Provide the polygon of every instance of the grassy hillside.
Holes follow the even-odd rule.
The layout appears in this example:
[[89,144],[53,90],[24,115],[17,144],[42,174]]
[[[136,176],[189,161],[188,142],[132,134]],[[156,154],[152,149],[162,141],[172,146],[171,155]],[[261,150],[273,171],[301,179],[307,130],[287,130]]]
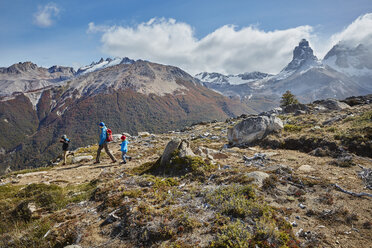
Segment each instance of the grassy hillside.
[[[210,247],[272,248],[281,247],[348,247],[352,248],[371,247],[371,198],[367,195],[372,195],[371,160],[365,152],[372,151],[367,147],[355,149],[347,141],[358,141],[354,144],[370,144],[371,111],[372,104],[355,106],[347,110],[318,113],[314,112],[299,115],[287,114],[279,116],[286,123],[283,130],[250,147],[224,147],[227,143],[226,130],[240,122],[241,118],[232,119],[228,122],[211,122],[187,127],[181,132],[166,133],[129,139],[129,155],[134,158],[126,164],[112,164],[106,153],[98,166],[91,160],[72,163],[70,157],[67,166],[59,165],[52,167],[14,172],[0,177],[0,247],[64,247],[71,244],[76,244],[82,247]],[[172,159],[162,167],[158,161],[170,139],[188,139],[192,151],[199,155],[180,158],[176,153],[172,154]],[[97,145],[75,149],[75,158],[95,154]],[[119,142],[109,145],[115,156],[120,158]],[[349,192],[364,193],[364,197]],[[349,160],[340,160],[346,156]]]

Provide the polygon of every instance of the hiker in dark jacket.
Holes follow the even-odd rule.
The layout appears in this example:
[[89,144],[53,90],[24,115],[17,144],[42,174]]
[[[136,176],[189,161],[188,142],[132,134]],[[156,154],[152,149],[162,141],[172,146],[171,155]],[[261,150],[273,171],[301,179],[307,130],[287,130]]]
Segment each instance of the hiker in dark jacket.
[[96,160],[95,164],[101,163],[100,162],[100,154],[102,149],[104,148],[106,152],[109,156],[111,158],[112,162],[113,163],[117,162],[117,161],[108,148],[108,145],[106,140],[107,138],[107,128],[103,122],[102,121],[99,125],[101,129],[100,135],[99,146],[97,152]]
[[60,140],[61,143],[63,143],[62,147],[63,155],[63,165],[66,165],[66,163],[68,152],[68,148],[70,140],[68,139],[66,135],[63,135]]

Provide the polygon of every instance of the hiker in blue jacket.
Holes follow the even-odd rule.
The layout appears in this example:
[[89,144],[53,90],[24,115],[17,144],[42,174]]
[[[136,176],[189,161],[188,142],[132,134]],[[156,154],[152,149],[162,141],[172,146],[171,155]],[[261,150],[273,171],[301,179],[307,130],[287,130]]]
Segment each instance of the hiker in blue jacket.
[[132,158],[131,157],[126,155],[128,151],[128,144],[129,142],[127,140],[125,135],[122,135],[121,138],[122,142],[121,145],[122,159],[123,159],[122,163],[125,164],[126,164],[126,158],[127,158],[131,161]]
[[96,160],[95,164],[101,163],[100,162],[100,154],[102,149],[104,148],[106,152],[109,156],[111,158],[112,162],[113,163],[117,162],[117,161],[108,148],[108,144],[106,140],[107,138],[107,128],[103,122],[102,121],[99,125],[101,129],[100,134],[99,146],[97,152]]

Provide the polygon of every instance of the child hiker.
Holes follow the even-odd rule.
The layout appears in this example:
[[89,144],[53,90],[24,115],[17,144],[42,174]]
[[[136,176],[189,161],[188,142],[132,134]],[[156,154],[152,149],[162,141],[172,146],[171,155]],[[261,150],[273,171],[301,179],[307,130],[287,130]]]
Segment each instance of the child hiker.
[[122,135],[121,138],[122,142],[121,145],[122,159],[123,159],[122,163],[125,164],[126,164],[126,158],[127,158],[131,161],[132,158],[131,157],[126,155],[126,154],[128,150],[128,144],[129,142],[127,140],[125,135]]

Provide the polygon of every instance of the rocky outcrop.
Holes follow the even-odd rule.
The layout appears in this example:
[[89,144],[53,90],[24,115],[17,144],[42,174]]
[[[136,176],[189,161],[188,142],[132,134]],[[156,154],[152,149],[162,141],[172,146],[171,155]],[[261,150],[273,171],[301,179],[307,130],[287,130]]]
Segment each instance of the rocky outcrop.
[[248,145],[264,138],[269,133],[281,130],[283,127],[283,122],[277,117],[273,116],[267,117],[269,116],[253,116],[255,117],[250,117],[242,121],[232,128],[228,129],[228,138],[229,144],[235,146],[244,145]]
[[283,108],[283,113],[296,113],[298,111],[303,111],[307,112],[308,111],[308,107],[304,104],[299,103],[297,104],[291,104],[284,107]]
[[328,110],[338,110],[349,109],[350,107],[349,105],[343,102],[341,102],[335,99],[330,99],[332,98],[324,100],[316,101],[315,100],[314,104],[319,105],[320,105]]
[[297,70],[307,63],[313,63],[317,61],[317,57],[313,54],[313,51],[309,44],[308,40],[302,39],[297,47],[296,46],[293,52],[293,58],[291,62],[285,67],[283,71],[290,71]]
[[349,97],[344,100],[340,101],[347,104],[350,106],[361,105],[368,104],[372,103],[372,94],[368,94],[370,95],[360,96],[355,96]]

